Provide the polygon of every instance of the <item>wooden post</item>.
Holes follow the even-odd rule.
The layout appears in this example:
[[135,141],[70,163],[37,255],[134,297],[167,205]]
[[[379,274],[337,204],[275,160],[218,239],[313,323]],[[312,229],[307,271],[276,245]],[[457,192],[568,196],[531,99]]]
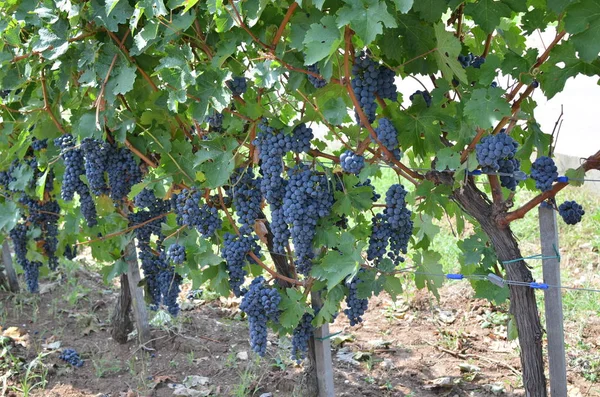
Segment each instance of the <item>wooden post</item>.
[[[314,346],[318,392],[318,397],[335,397],[334,389],[333,372],[331,349],[329,335],[329,328],[328,324],[325,324],[314,331]],[[322,306],[322,302],[320,292],[311,292],[312,306],[316,310]]]
[[[548,343],[548,355],[551,397],[567,396],[566,356],[565,354],[564,339],[562,297],[561,288],[549,288],[544,290],[546,322],[546,328]],[[545,208],[539,205],[539,218],[541,245],[543,260],[543,273],[544,283],[554,286],[561,285],[560,268],[560,261],[558,257],[558,231],[556,219],[556,212],[551,208]]]
[[147,309],[145,303],[142,289],[138,286],[141,279],[138,262],[136,249],[134,240],[132,239],[126,246],[124,254],[124,259],[128,265],[127,276],[132,302],[132,309],[133,311],[139,338],[141,344],[147,343],[150,339],[150,332]]
[[19,293],[19,286],[18,281],[15,270],[13,266],[12,258],[11,256],[9,244],[7,239],[5,239],[2,244],[2,259],[9,283],[9,287],[12,293]]

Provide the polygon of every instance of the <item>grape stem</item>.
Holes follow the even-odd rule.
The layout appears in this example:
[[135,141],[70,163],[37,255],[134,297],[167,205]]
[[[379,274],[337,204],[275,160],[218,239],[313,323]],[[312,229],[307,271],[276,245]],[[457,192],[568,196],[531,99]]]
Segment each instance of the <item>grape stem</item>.
[[122,235],[129,232],[144,226],[156,220],[166,216],[172,213],[170,210],[169,212],[158,215],[145,221],[127,228],[116,232],[114,232],[98,238],[81,242],[74,244],[75,246],[86,245],[105,240]]
[[44,68],[42,68],[41,73],[41,80],[44,105],[43,109],[47,112],[55,125],[60,132],[64,134],[66,131],[55,116],[49,104]]
[[489,33],[486,39],[486,41],[484,46],[484,50],[481,56],[481,57],[486,58],[490,50],[492,38],[493,38],[493,33]]
[[285,27],[296,9],[298,5],[298,3],[294,1],[290,7],[288,9],[277,31],[275,36],[272,41],[272,45],[271,43],[272,48],[275,48],[280,39],[283,34]]

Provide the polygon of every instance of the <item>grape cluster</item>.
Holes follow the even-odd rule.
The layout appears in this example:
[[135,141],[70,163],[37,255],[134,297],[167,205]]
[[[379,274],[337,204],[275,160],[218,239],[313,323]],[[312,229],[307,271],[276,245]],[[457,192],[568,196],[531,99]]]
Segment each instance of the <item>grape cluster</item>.
[[502,174],[510,174],[508,175],[499,175],[501,186],[514,191],[518,185],[519,179],[516,177],[520,170],[520,160],[513,158],[508,159],[502,159],[498,160],[499,167],[498,172]]
[[41,235],[35,239],[42,242],[42,246],[47,257],[50,269],[55,270],[58,265],[58,259],[55,254],[57,249],[58,243],[57,234],[58,236],[58,224],[60,209],[58,203],[54,200],[49,200],[44,203],[24,194],[18,201],[20,204],[24,205],[28,213],[25,221],[37,227],[41,230]]
[[485,57],[475,56],[471,53],[470,52],[467,56],[461,54],[458,56],[458,60],[463,68],[467,68],[467,67],[471,66],[475,68],[480,68],[483,63],[485,63]]
[[382,214],[376,214],[372,219],[372,230],[369,239],[369,246],[367,250],[367,259],[379,265],[386,255],[397,265],[405,260],[401,254],[406,254],[411,235],[413,230],[414,224],[411,218],[412,212],[407,208],[405,198],[407,193],[402,185],[397,184],[390,186],[386,194],[386,207]]
[[70,260],[73,260],[77,255],[77,245],[70,246],[72,245],[68,244],[67,244],[64,249],[64,257]]
[[35,293],[39,292],[39,282],[38,284],[39,276],[39,269],[42,265],[42,263],[38,261],[34,261],[26,260],[22,265],[24,270],[25,280],[29,293]]
[[482,168],[483,172],[497,172],[500,167],[499,160],[504,159],[513,159],[516,153],[518,145],[516,141],[508,135],[504,133],[500,133],[495,135],[489,135],[483,138],[476,146],[476,156],[478,161]]
[[180,309],[177,299],[180,291],[180,285],[182,281],[182,277],[174,271],[174,267],[168,267],[168,268],[161,270],[158,275],[158,283],[163,299],[163,303],[167,308],[168,312],[173,316],[177,316]]
[[363,169],[365,164],[365,160],[363,156],[357,154],[350,150],[348,150],[340,155],[340,164],[344,172],[355,174],[359,174],[362,169]]
[[244,296],[240,305],[240,309],[247,314],[249,319],[250,339],[251,348],[261,357],[265,355],[267,344],[267,329],[266,325],[269,320],[277,322],[279,317],[279,312],[278,305],[282,299],[277,290],[269,287],[261,275],[253,280],[249,287],[248,291]]
[[535,180],[537,188],[544,192],[551,190],[553,182],[555,181],[558,176],[557,168],[553,160],[546,156],[542,156],[537,159],[533,162],[531,169],[531,178]]
[[209,125],[212,131],[221,131],[222,127],[223,119],[223,115],[221,114],[223,113],[215,112],[214,113],[206,118]]
[[[310,83],[316,88],[320,88],[324,87],[327,83],[328,82],[324,79],[308,74],[307,73],[307,77]],[[315,63],[316,64],[309,65],[307,69],[308,71],[313,73],[320,74],[320,72],[317,64]]]
[[[348,289],[348,293],[346,299],[347,308],[344,311],[349,320],[351,326],[356,325],[363,321],[362,316],[366,311],[368,307],[368,299],[362,299],[358,298],[358,289],[357,291],[358,284],[363,281],[357,276],[352,279],[346,279],[346,285]],[[359,274],[365,270],[359,270]]]
[[[161,230],[161,223],[165,221],[165,217],[170,207],[170,202],[159,199],[155,197],[153,203],[145,202],[147,210],[140,210],[129,214],[129,226],[144,224],[144,225],[133,230],[137,239],[138,257],[140,259],[146,282],[146,287],[151,303],[151,308],[156,308],[161,301],[162,294],[159,282],[160,271],[169,268],[163,255],[156,256],[150,244],[152,235],[157,236],[160,243],[164,237]],[[158,247],[160,251],[162,247]]]
[[154,204],[156,202],[156,198],[154,194],[150,189],[144,188],[134,197],[134,203],[136,207],[141,208],[147,208]]
[[313,334],[313,327],[312,323],[314,316],[309,313],[304,313],[297,327],[294,329],[292,337],[292,345],[291,358],[299,363],[305,358],[306,353],[308,350],[308,345],[309,341]]
[[[377,106],[376,101],[376,93],[378,86],[380,71],[377,63],[370,57],[368,53],[361,51],[355,58],[352,70],[352,77],[351,84],[355,95],[370,124],[375,120]],[[358,124],[362,124],[356,110],[355,115]]]
[[291,225],[290,231],[297,259],[296,264],[297,271],[304,275],[308,275],[312,267],[312,260],[314,256],[312,244],[315,235],[318,220],[329,215],[333,202],[333,193],[329,186],[326,176],[318,174],[305,165],[298,165],[288,171],[288,180],[283,205],[283,210],[286,222]]
[[65,171],[63,177],[63,183],[61,189],[61,197],[66,201],[72,201],[75,192],[79,194],[81,212],[87,223],[88,227],[93,227],[98,225],[96,208],[88,186],[79,177],[85,174],[84,157],[83,151],[79,148],[75,147],[75,143],[71,134],[65,134],[54,140],[55,146],[60,147],[65,166]]
[[398,96],[397,88],[395,84],[395,72],[391,69],[384,65],[379,66],[379,74],[377,80],[377,93],[381,98],[388,99],[395,101],[397,100],[397,94]]
[[390,120],[386,118],[380,118],[378,126],[375,130],[377,138],[386,149],[391,152],[395,159],[399,160],[401,158],[402,154],[400,150],[398,141],[397,132]]
[[214,235],[217,230],[222,227],[222,221],[219,217],[217,209],[206,204],[200,206],[201,194],[196,191],[189,191],[185,189],[175,196],[173,203],[173,208],[177,216],[177,223],[181,226],[185,225],[189,227],[195,227],[202,236],[207,238]]
[[64,160],[65,170],[63,177],[63,182],[61,188],[61,196],[63,200],[70,201],[74,198],[74,194],[80,190],[83,183],[80,178],[80,176],[85,174],[84,161],[83,153],[80,149],[75,147],[75,143],[71,134],[65,134],[54,140],[54,144],[61,149],[61,154]]
[[110,188],[110,195],[114,202],[119,202],[129,194],[133,186],[142,180],[142,174],[139,166],[130,150],[126,148],[117,148],[113,147],[109,154],[108,161],[107,171]]
[[182,245],[178,244],[171,244],[168,249],[167,252],[167,258],[176,264],[182,264],[186,259],[186,254],[185,249]]
[[35,151],[39,151],[47,148],[48,144],[48,139],[46,139],[38,140],[38,139],[34,137],[31,144],[31,148]]
[[247,81],[245,77],[233,77],[233,79],[226,82],[227,87],[229,88],[234,96],[240,96],[244,94],[246,92],[247,88]]
[[245,168],[240,168],[235,171],[231,178],[231,186],[227,190],[228,195],[231,196],[240,224],[253,229],[256,219],[260,218],[262,212],[261,207],[262,197],[260,189],[260,179],[255,178],[253,169],[249,167]]
[[110,147],[103,142],[99,140],[91,138],[86,138],[82,140],[81,149],[83,150],[85,161],[85,172],[91,192],[96,195],[106,194],[108,190],[105,178],[105,174],[108,164],[108,158]]
[[416,92],[410,95],[409,99],[414,102],[415,98],[420,95],[421,95],[426,104],[427,107],[430,107],[432,104],[432,98],[429,92],[425,90],[424,91],[418,90]]
[[246,291],[240,287],[244,284],[246,273],[244,266],[249,262],[254,262],[248,254],[252,251],[256,256],[260,256],[260,247],[257,242],[257,238],[253,237],[249,234],[242,234],[238,236],[227,232],[224,236],[223,248],[221,254],[222,257],[226,262],[227,271],[229,275],[229,281],[231,289],[237,297],[243,295]]
[[580,204],[575,201],[566,201],[558,207],[559,213],[563,219],[566,224],[570,225],[574,225],[580,222],[585,212]]
[[289,151],[297,153],[310,152],[310,143],[314,136],[313,133],[312,128],[307,127],[305,123],[300,123],[292,130],[291,141],[289,145]]
[[80,357],[78,353],[73,349],[64,349],[59,356],[60,359],[70,364],[75,367],[79,367],[83,366],[84,362]]

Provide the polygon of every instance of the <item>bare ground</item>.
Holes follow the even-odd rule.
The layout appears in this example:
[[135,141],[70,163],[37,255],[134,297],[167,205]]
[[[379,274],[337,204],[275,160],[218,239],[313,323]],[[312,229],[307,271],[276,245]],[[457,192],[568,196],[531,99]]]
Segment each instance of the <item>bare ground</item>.
[[[38,385],[30,395],[72,397],[109,396],[173,396],[175,388],[189,376],[198,376],[196,385],[187,389],[192,395],[240,396],[270,393],[274,396],[303,396],[299,388],[303,368],[289,360],[289,340],[271,335],[267,357],[258,359],[249,349],[247,323],[241,316],[235,300],[225,299],[208,302],[200,300],[189,301],[177,321],[154,328],[152,349],[142,349],[134,338],[125,345],[118,345],[111,338],[108,320],[117,296],[115,289],[108,289],[96,274],[81,269],[71,282],[44,284],[41,296],[0,294],[0,326],[11,339],[9,354],[0,355],[0,395],[21,396],[23,387],[43,380],[46,386]],[[517,343],[507,340],[507,317],[505,307],[494,307],[487,301],[473,299],[469,284],[458,282],[443,287],[439,301],[424,291],[411,292],[395,302],[385,295],[372,299],[363,325],[351,328],[343,314],[331,326],[334,362],[336,396],[523,396]],[[600,340],[600,318],[592,316],[583,324],[577,322],[565,324],[569,349],[569,367],[570,397],[600,396],[600,386],[592,382],[599,371],[596,359]],[[86,362],[82,368],[73,368],[60,360],[56,342],[60,342],[60,348],[75,348]],[[41,364],[34,366],[28,378],[24,368],[41,354]],[[35,377],[47,371],[45,376]]]

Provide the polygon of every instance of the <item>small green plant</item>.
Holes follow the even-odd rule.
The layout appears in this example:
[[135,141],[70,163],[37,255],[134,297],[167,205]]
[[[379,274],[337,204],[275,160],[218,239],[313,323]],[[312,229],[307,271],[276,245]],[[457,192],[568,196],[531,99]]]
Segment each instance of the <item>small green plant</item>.
[[48,370],[41,360],[50,353],[45,354],[41,353],[28,364],[24,375],[19,382],[19,387],[14,388],[21,393],[23,397],[28,397],[35,388],[44,388],[47,383],[47,374]]
[[98,378],[102,378],[108,375],[112,374],[116,374],[122,370],[121,366],[114,362],[114,360],[102,357],[98,359],[92,359],[92,363],[94,367],[95,371],[95,376]]

